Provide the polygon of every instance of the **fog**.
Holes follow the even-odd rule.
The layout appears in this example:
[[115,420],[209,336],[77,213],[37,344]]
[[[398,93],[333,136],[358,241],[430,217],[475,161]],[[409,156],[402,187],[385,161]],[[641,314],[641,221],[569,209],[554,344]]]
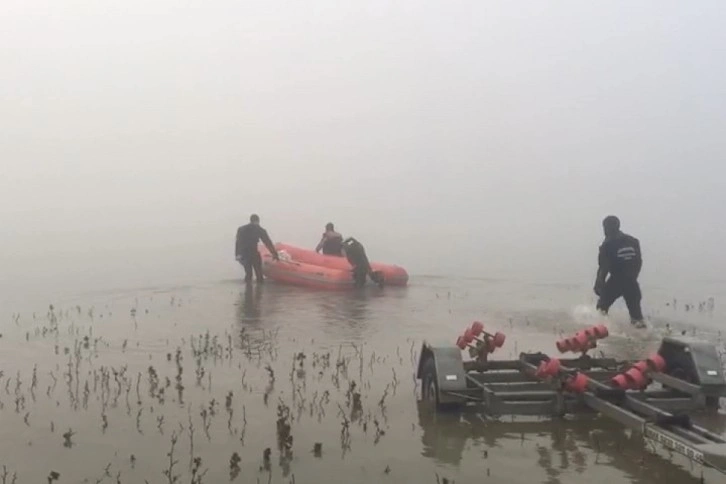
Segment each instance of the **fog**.
[[436,274],[589,283],[594,275],[601,219],[612,212],[621,218],[624,230],[642,239],[645,281],[653,285],[722,279],[725,265],[726,147],[726,7],[723,2],[508,2],[454,1],[280,2],[129,0],[118,2],[4,0],[0,5],[0,278],[2,291],[73,285],[81,289],[174,283],[240,276],[232,255],[235,230],[255,211],[274,240],[314,246],[328,220],[363,242],[372,259],[404,265],[413,275]]

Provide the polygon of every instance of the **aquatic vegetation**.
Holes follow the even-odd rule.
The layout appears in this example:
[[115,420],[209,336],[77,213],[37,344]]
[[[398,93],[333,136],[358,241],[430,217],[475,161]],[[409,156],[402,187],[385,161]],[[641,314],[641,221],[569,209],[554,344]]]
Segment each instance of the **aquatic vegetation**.
[[193,459],[191,471],[191,484],[201,484],[205,475],[210,470],[208,469],[201,470],[202,462],[202,457],[197,457]]
[[238,477],[241,470],[240,465],[241,459],[238,453],[234,452],[231,457],[229,466],[230,470],[230,481],[234,481]]
[[2,472],[0,475],[1,484],[16,484],[17,479],[17,475],[14,471],[11,475],[6,465],[2,465]]
[[63,446],[69,448],[73,446],[72,438],[75,433],[71,430],[73,429],[69,429],[68,431],[63,434],[63,440],[64,438]]
[[[27,432],[35,450],[47,439],[63,456],[63,461],[51,462],[21,480],[12,469],[20,469],[12,459],[0,468],[0,484],[29,481],[70,482],[156,482],[200,484],[204,482],[315,482],[314,474],[342,457],[341,466],[350,465],[354,476],[362,459],[371,479],[402,478],[412,471],[387,460],[403,434],[414,446],[423,432],[415,411],[419,389],[415,374],[420,338],[404,335],[387,345],[372,344],[360,335],[329,338],[320,330],[278,328],[274,319],[262,326],[228,324],[225,314],[208,316],[180,295],[158,297],[158,304],[142,297],[120,308],[101,304],[68,307],[54,305],[35,319],[15,315],[2,336],[3,345],[12,339],[31,357],[4,364],[0,370],[0,410],[14,432]],[[485,438],[463,451],[482,456],[503,452]],[[569,468],[578,470],[588,465],[585,452],[566,448]],[[433,481],[436,464],[423,457],[420,474]],[[482,469],[481,475],[496,478],[497,469]],[[521,318],[509,324],[526,329],[526,320]],[[453,479],[436,476],[436,482],[453,484]],[[544,459],[531,449],[532,459]],[[345,330],[355,334],[356,327],[351,325]]]

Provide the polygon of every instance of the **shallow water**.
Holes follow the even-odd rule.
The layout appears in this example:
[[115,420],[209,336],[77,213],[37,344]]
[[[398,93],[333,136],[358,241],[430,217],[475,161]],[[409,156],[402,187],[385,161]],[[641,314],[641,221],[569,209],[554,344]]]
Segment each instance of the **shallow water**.
[[[370,288],[358,293],[327,293],[273,285],[245,287],[236,279],[192,286],[89,293],[48,304],[3,308],[13,314],[0,324],[0,482],[46,482],[51,472],[59,473],[59,482],[170,482],[170,474],[187,483],[204,472],[201,482],[383,482],[410,479],[419,482],[576,483],[585,481],[614,483],[719,482],[723,477],[668,456],[644,452],[642,442],[628,431],[603,419],[484,421],[479,415],[433,415],[419,400],[414,368],[422,342],[450,344],[473,319],[482,320],[489,329],[505,331],[508,339],[496,358],[512,358],[524,350],[552,352],[559,335],[596,321],[587,287],[529,284],[506,281],[414,277],[409,288]],[[667,327],[702,334],[723,345],[719,330],[722,310],[698,311],[698,301],[718,294],[721,288],[704,287],[673,307],[672,295],[656,287],[645,291],[653,328],[644,334],[628,329],[621,304],[613,313],[603,351],[618,357],[639,357],[656,348]],[[709,427],[724,434],[726,419],[718,414],[705,420]],[[282,438],[292,437],[279,445],[277,422],[281,412]],[[695,303],[696,309],[685,311],[686,299]],[[270,448],[269,463],[262,455]]]

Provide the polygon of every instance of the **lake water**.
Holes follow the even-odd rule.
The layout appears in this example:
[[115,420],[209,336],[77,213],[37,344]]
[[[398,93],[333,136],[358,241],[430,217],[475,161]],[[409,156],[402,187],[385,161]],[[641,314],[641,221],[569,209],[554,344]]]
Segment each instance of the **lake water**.
[[[413,375],[422,341],[450,345],[472,320],[482,320],[487,328],[507,333],[507,341],[495,358],[514,358],[522,351],[554,352],[559,335],[599,321],[592,311],[594,300],[587,286],[429,277],[413,277],[409,288],[367,288],[361,292],[329,293],[268,284],[246,287],[235,279],[184,286],[89,292],[69,291],[57,300],[43,302],[43,294],[4,294],[0,349],[0,483],[49,482],[58,474],[57,482],[158,483],[174,482],[315,483],[441,482],[546,483],[671,483],[723,482],[724,477],[665,456],[645,452],[639,437],[604,419],[557,421],[544,419],[485,421],[476,415],[434,415],[418,401],[419,386]],[[641,333],[629,328],[621,301],[608,322],[612,335],[600,345],[607,354],[636,359],[656,348],[668,325],[710,338],[724,349],[719,327],[725,313],[719,305],[724,286],[706,284],[675,295],[665,288],[645,287],[645,307],[654,328]],[[726,418],[718,415],[707,418],[709,428],[726,435]],[[698,303],[714,296],[714,311],[700,310]]]

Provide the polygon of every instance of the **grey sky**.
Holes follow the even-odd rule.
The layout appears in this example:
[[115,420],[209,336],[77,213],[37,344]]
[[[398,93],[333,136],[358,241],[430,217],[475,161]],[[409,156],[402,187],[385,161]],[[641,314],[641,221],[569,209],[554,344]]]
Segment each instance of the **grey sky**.
[[726,61],[725,4],[721,2],[446,2],[402,1],[335,2],[143,1],[105,2],[4,0],[0,5],[0,224],[0,262],[5,280],[62,279],[67,270],[96,281],[136,274],[139,279],[156,281],[201,274],[236,274],[232,251],[234,230],[256,211],[275,240],[314,246],[325,222],[333,220],[343,232],[363,240],[372,258],[406,265],[411,272],[526,277],[577,281],[592,279],[602,216],[615,212],[645,247],[645,279],[684,274],[689,278],[721,278],[724,266],[726,186]]

